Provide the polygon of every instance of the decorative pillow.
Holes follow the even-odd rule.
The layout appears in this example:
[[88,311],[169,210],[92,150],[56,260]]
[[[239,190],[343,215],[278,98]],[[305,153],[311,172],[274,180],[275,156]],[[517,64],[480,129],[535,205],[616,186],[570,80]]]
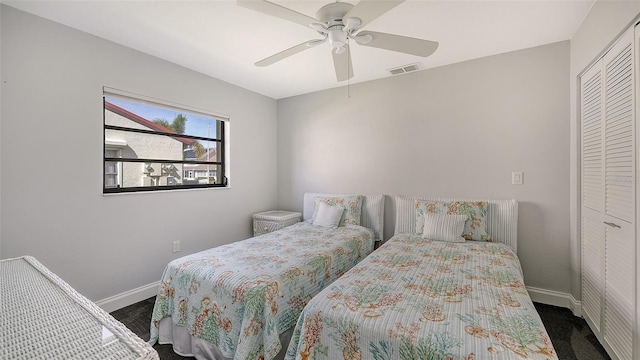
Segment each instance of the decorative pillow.
[[422,237],[425,239],[450,242],[465,242],[465,238],[461,237],[465,228],[465,222],[468,218],[467,215],[449,215],[430,213],[424,213],[424,229]]
[[317,215],[313,221],[313,226],[320,226],[333,228],[337,228],[343,215],[346,209],[340,205],[333,206],[328,204],[324,202],[320,202],[318,208]]
[[487,230],[487,210],[488,206],[486,202],[478,201],[473,202],[459,201],[443,202],[423,200],[416,200],[415,204],[416,214],[416,233],[423,233],[424,217],[424,213],[431,213],[455,215],[467,215],[467,220],[465,223],[465,228],[462,236],[467,240],[491,241],[491,237]]
[[339,226],[346,224],[360,225],[362,202],[364,196],[358,195],[356,196],[332,197],[316,197],[314,200],[315,203],[313,216],[314,222],[317,215],[320,202],[324,202],[333,206],[339,205],[345,208],[345,212]]

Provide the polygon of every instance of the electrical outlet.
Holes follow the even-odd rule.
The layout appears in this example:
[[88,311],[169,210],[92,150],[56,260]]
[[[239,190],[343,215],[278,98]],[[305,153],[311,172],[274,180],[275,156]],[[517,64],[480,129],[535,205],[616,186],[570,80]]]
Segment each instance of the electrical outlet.
[[180,241],[173,241],[173,250],[174,254],[175,252],[179,252],[180,250]]
[[523,185],[524,181],[523,176],[523,172],[512,172],[512,184],[515,185]]

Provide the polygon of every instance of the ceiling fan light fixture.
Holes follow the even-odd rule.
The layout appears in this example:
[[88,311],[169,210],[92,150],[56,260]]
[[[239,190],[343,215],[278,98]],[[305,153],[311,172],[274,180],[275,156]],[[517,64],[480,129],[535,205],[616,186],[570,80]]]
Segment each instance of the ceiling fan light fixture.
[[326,36],[324,39],[321,39],[311,40],[306,43],[307,47],[313,47],[322,44],[327,41],[327,40]]
[[373,36],[369,34],[365,34],[367,35],[359,35],[352,37],[358,44],[362,45],[370,43],[373,39]]
[[321,34],[324,35],[325,35],[329,32],[328,31],[324,24],[316,23],[313,23],[309,24],[309,27]]
[[353,33],[360,28],[362,23],[361,19],[360,19],[356,17],[352,17],[345,20],[344,25],[345,23],[344,32],[345,32],[349,34]]
[[340,29],[333,29],[329,31],[328,36],[329,43],[331,44],[332,48],[336,49],[340,48],[344,48],[347,42],[347,34]]

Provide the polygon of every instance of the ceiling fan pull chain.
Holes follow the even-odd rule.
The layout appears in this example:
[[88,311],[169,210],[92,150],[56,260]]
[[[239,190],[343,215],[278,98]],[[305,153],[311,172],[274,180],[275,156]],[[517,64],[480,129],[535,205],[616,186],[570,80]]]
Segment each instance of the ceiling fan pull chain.
[[347,70],[347,98],[350,98],[350,79],[352,74],[350,74],[351,63],[351,59],[350,42],[349,38],[347,38],[347,49],[349,49],[348,53]]

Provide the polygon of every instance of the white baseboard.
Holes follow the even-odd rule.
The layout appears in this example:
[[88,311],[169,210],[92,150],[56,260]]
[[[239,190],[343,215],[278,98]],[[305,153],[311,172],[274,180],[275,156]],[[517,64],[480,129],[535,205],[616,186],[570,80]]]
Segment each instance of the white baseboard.
[[[146,285],[97,301],[96,304],[106,311],[111,312],[157,295],[157,293],[160,282],[158,281],[153,283]],[[533,287],[527,287],[527,290],[532,300],[539,303],[567,308],[576,316],[581,316],[581,303],[570,294]]]
[[581,317],[581,302],[577,300],[570,294],[533,287],[526,287],[532,300],[544,304],[567,308],[576,316]]
[[111,312],[157,295],[157,293],[160,281],[159,281],[136,288],[95,302],[97,305],[107,312]]

